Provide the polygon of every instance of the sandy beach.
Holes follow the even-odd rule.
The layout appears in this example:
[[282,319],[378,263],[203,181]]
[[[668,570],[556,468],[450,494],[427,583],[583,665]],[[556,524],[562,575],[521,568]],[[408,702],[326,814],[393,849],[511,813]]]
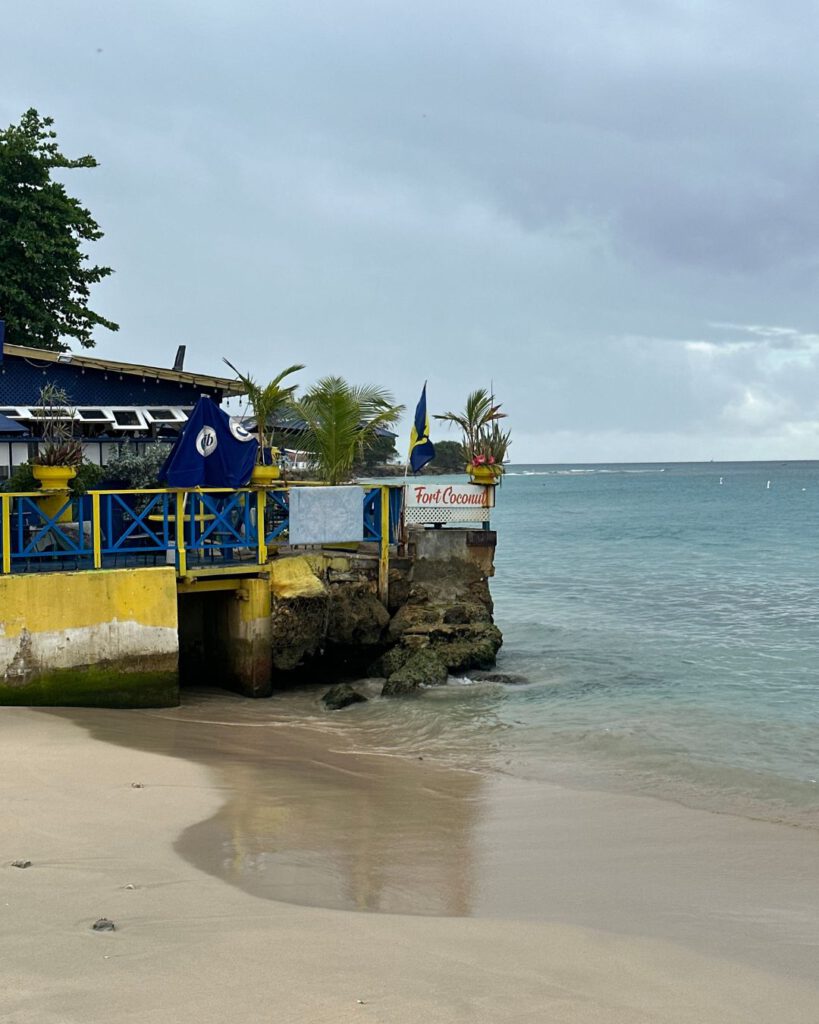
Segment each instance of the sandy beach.
[[[186,723],[118,712],[77,712],[87,729],[61,714],[6,708],[0,717],[0,783],[4,820],[0,859],[0,1022],[174,1021],[411,1022],[816,1022],[819,993],[812,970],[818,946],[816,833],[679,808],[654,801],[482,780],[464,773],[328,751],[309,733],[280,738],[265,768],[234,734],[201,740],[210,757],[193,759],[156,752],[176,734],[185,750]],[[116,932],[95,933],[90,926],[101,916],[116,922]],[[158,733],[153,750],[141,749],[137,733]],[[259,790],[259,779],[274,776],[273,790]],[[26,870],[10,866],[18,858],[32,861]]]

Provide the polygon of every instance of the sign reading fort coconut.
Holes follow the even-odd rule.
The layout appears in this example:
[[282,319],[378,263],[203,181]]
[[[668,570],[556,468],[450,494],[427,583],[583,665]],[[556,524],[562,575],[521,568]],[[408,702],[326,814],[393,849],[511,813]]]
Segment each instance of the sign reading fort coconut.
[[495,490],[494,486],[483,486],[471,484],[454,484],[420,483],[413,482],[406,485],[405,510],[406,522],[413,523],[481,522],[488,518],[488,510],[494,507]]

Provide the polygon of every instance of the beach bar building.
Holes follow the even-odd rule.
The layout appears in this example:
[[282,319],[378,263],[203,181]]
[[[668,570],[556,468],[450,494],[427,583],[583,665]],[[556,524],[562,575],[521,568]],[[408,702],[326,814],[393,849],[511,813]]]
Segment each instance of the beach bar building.
[[84,442],[86,460],[105,466],[117,447],[127,441],[174,440],[198,399],[204,394],[220,404],[225,398],[242,394],[242,387],[235,380],[184,371],[184,347],[180,347],[173,367],[166,368],[0,343],[0,481],[9,477],[14,467],[34,457],[39,443],[38,398],[44,385],[53,384],[65,391],[70,404],[65,416],[73,418],[74,434]]
[[[381,665],[385,694],[396,695],[452,673],[492,665],[502,639],[494,623],[487,579],[492,575],[495,535],[488,524],[496,489],[489,485],[391,481],[337,485],[301,484],[254,471],[247,482],[205,477],[133,489],[111,480],[76,493],[40,474],[38,490],[0,489],[0,704],[154,707],[178,704],[181,683],[209,680],[248,696],[267,697],[302,665],[317,664],[319,672],[355,663]],[[42,441],[41,390],[50,383],[67,394],[65,413],[89,460],[106,466],[118,444],[179,440],[175,453],[194,450],[204,464],[215,451],[230,451],[228,437],[200,424],[206,406],[235,444],[252,436],[241,423],[242,407],[228,417],[218,406],[244,393],[238,381],[184,371],[181,350],[171,369],[10,345],[0,351],[0,479],[34,455]],[[297,444],[301,423],[278,424]]]

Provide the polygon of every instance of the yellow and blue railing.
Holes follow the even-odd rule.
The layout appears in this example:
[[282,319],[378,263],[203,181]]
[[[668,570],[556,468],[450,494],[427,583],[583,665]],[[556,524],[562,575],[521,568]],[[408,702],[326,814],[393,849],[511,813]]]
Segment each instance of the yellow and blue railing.
[[[54,502],[55,492],[36,491],[0,493],[0,543],[3,573],[174,564],[180,577],[196,566],[267,563],[271,546],[287,542],[289,523],[289,488],[282,485],[268,488],[222,489],[138,489],[94,490],[81,497],[64,496],[66,500]],[[404,490],[399,484],[362,488],[363,541],[378,544],[380,558],[379,577],[387,575],[389,546],[400,538]]]

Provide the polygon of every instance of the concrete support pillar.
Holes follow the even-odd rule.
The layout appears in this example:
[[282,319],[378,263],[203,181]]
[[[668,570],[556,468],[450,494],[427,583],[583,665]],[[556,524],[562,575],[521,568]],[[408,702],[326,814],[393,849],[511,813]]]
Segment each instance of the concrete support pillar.
[[225,594],[226,626],[224,636],[220,638],[226,676],[226,684],[230,689],[250,697],[267,697],[272,693],[272,652],[271,597],[269,580],[265,577],[243,580],[240,589]]

